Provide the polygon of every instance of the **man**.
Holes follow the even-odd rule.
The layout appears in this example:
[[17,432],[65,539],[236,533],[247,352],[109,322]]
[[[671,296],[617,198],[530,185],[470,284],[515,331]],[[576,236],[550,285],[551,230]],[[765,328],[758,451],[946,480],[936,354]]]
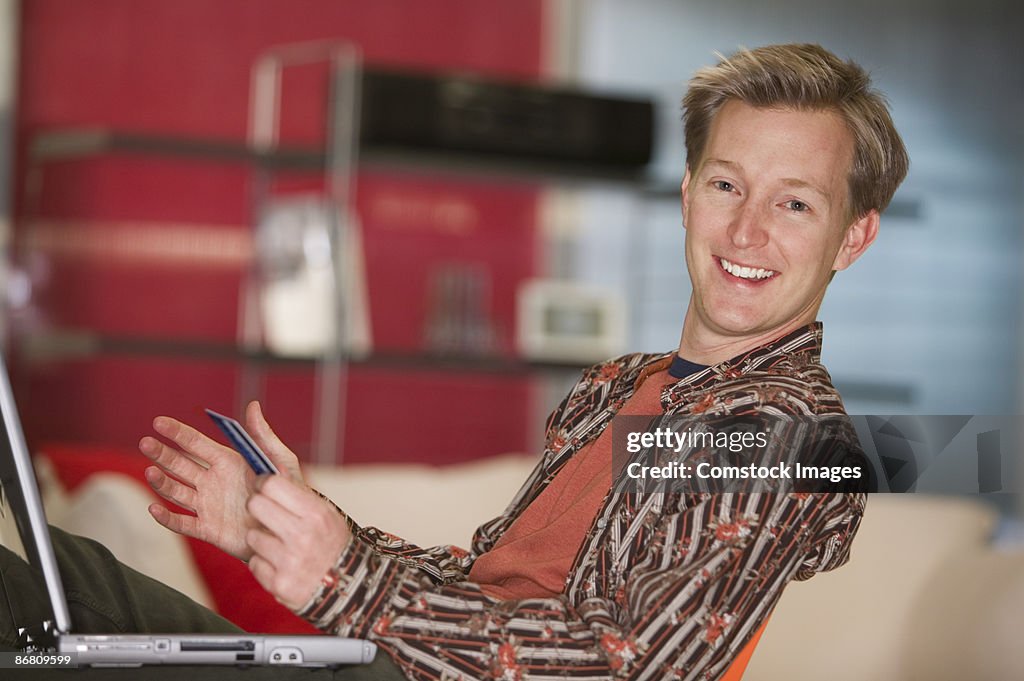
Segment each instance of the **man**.
[[213,462],[212,474],[156,439],[144,439],[141,449],[158,464],[148,474],[155,491],[198,512],[198,518],[172,514],[159,504],[150,508],[156,520],[176,531],[207,539],[245,560],[260,583],[285,604],[328,632],[374,638],[411,678],[608,676],[705,678],[721,673],[770,612],[785,582],[845,563],[864,501],[857,495],[716,495],[697,500],[676,493],[639,507],[631,495],[611,495],[610,420],[615,413],[728,413],[745,398],[787,414],[842,414],[842,404],[819,360],[821,328],[813,323],[831,277],[860,257],[877,236],[880,215],[907,170],[906,154],[881,97],[869,90],[867,74],[816,46],[794,45],[743,51],[696,75],[684,100],[688,164],[681,188],[687,264],[693,286],[673,374],[663,371],[673,358],[633,354],[590,369],[549,419],[544,459],[504,515],[479,528],[470,553],[449,547],[422,550],[375,530],[359,528],[302,485],[294,457],[273,434],[255,406],[246,416],[259,442],[291,475],[262,480],[253,496],[217,494],[231,479],[204,480],[236,458],[177,421],[160,419],[155,428],[192,457]]
[[414,679],[719,678],[761,627],[790,579],[805,579],[845,563],[863,508],[863,494],[613,494],[611,419],[615,415],[744,414],[843,416],[842,403],[819,360],[821,328],[815,317],[833,273],[856,262],[877,236],[880,215],[907,171],[907,156],[884,103],[861,68],[813,45],[782,45],[741,52],[697,73],[684,100],[687,166],[681,189],[687,264],[693,287],[677,352],[664,355],[629,355],[589,368],[548,420],[544,456],[506,512],[478,529],[470,552],[452,547],[418,548],[377,530],[359,527],[303,483],[297,459],[271,430],[255,402],[246,410],[247,427],[284,474],[255,480],[237,455],[176,420],[160,416],[153,425],[174,447],[148,436],[139,445],[153,463],[146,476],[156,493],[196,513],[185,516],[156,503],[149,510],[159,523],[177,532],[204,539],[247,562],[256,579],[281,602],[328,633],[374,639],[403,677]]

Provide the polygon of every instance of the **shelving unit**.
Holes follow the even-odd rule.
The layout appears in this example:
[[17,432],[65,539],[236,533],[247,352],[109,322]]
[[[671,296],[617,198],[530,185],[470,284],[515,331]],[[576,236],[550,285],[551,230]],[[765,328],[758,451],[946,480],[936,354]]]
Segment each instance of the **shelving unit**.
[[[267,150],[240,141],[128,132],[102,128],[77,128],[47,131],[36,135],[29,148],[30,174],[28,206],[34,203],[31,193],[41,186],[45,169],[50,163],[72,161],[107,156],[135,156],[236,164],[275,171],[323,172],[327,165],[327,155],[321,148],[283,147]],[[641,173],[613,172],[567,164],[513,161],[469,154],[441,154],[412,150],[361,148],[360,168],[396,170],[428,171],[463,178],[472,170],[476,177],[526,183],[596,184],[605,183],[625,184],[638,193],[647,196],[666,196],[679,188],[648,185]],[[163,341],[145,338],[104,336],[85,332],[57,332],[25,339],[46,348],[47,356],[81,355],[85,348],[94,353],[241,359],[262,363],[311,364],[316,359],[287,357],[251,347],[182,341]],[[452,371],[494,371],[500,373],[579,370],[587,363],[535,361],[465,355],[375,353],[371,356],[351,361],[364,365],[439,368]]]

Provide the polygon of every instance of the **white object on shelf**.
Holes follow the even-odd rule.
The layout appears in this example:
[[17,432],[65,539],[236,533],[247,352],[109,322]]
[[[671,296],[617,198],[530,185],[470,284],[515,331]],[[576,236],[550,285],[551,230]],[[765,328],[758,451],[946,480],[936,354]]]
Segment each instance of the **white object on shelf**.
[[626,342],[625,306],[622,296],[615,292],[594,286],[562,281],[536,279],[523,282],[517,293],[517,339],[520,352],[528,359],[581,362],[597,361],[623,353]]
[[336,298],[338,289],[329,233],[331,222],[327,207],[320,197],[274,198],[265,211],[258,229],[258,251],[261,269],[260,304],[264,338],[267,348],[275,354],[293,357],[320,357],[333,349],[339,330],[344,336],[347,356],[362,356],[369,353],[372,343],[365,284],[363,254],[359,228],[352,217],[343,233],[340,257],[344,263],[341,269],[345,329],[337,329]]

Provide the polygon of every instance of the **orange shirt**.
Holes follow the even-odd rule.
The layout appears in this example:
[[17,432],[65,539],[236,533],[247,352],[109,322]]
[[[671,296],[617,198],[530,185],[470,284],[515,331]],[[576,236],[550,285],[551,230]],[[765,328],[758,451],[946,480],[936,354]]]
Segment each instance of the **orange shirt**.
[[[574,560],[595,517],[611,487],[612,451],[612,426],[608,426],[595,441],[586,445],[560,469],[553,480],[513,523],[491,550],[476,559],[468,576],[469,581],[479,584],[484,593],[501,601],[560,596]],[[657,415],[664,412],[659,398],[664,387],[679,380],[663,370],[650,375],[619,411],[621,415]]]

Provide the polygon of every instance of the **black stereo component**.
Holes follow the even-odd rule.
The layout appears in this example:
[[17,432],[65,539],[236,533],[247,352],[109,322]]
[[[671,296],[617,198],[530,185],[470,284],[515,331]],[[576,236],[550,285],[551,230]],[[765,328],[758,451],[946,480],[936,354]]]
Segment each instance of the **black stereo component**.
[[636,169],[650,162],[653,143],[654,111],[652,100],[589,95],[578,91],[528,84],[501,82],[460,75],[416,74],[371,69],[364,71],[362,89],[361,134],[363,148],[414,149],[436,152],[454,152],[528,160],[586,164],[597,168]]

